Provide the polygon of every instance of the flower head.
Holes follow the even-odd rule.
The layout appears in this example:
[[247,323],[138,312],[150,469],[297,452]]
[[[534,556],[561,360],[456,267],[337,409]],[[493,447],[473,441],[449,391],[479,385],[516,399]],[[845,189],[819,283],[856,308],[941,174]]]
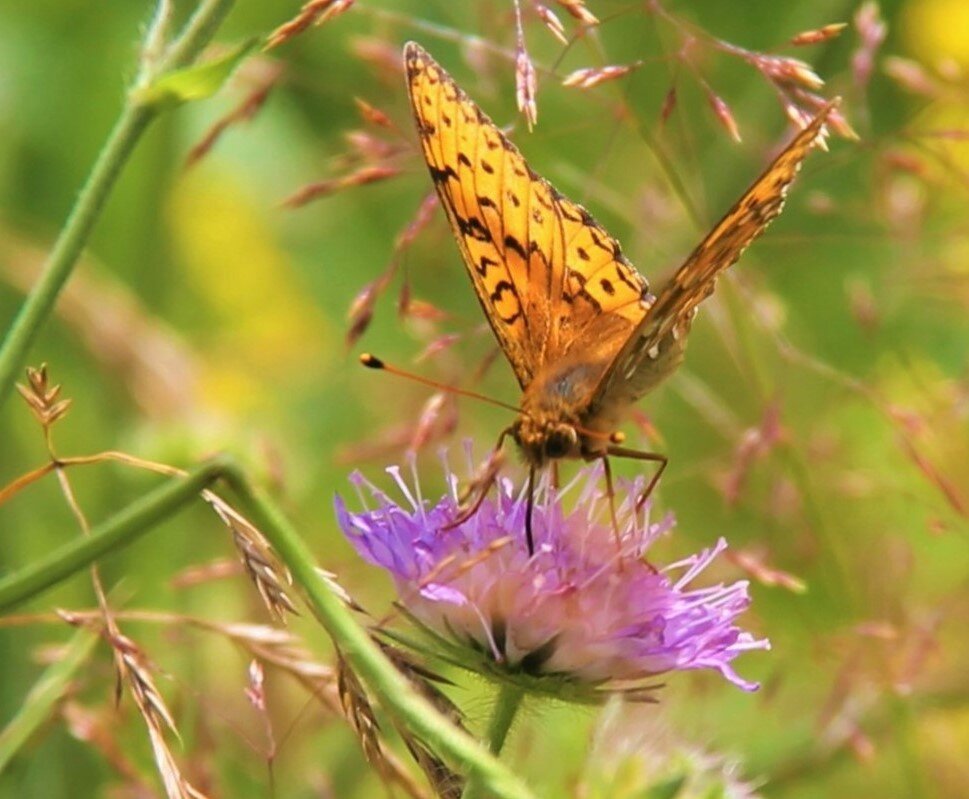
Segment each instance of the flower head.
[[699,746],[679,736],[669,718],[660,713],[641,714],[627,702],[610,700],[598,718],[592,733],[591,747],[581,772],[578,795],[586,799],[627,799],[676,795],[676,799],[762,799],[754,784],[744,779],[742,764],[732,757]]
[[416,475],[409,486],[396,466],[388,469],[405,500],[399,504],[355,473],[351,480],[359,487],[367,487],[377,507],[353,513],[338,496],[335,505],[341,528],[362,558],[389,571],[396,584],[404,611],[449,650],[452,659],[467,663],[458,653],[477,653],[476,667],[500,676],[536,680],[558,677],[560,683],[583,686],[641,682],[671,670],[713,668],[747,691],[758,687],[738,677],[730,663],[742,651],[769,647],[734,625],[736,618],[749,604],[746,582],[700,588],[687,588],[726,546],[722,538],[714,547],[659,569],[648,563],[644,556],[653,541],[673,526],[670,518],[650,523],[647,512],[633,510],[642,483],[626,484],[616,496],[618,532],[609,521],[607,499],[601,491],[599,466],[583,469],[569,485],[558,491],[541,482],[534,496],[533,527],[536,554],[528,556],[524,535],[527,496],[504,478],[475,514],[457,526],[448,526],[457,515],[457,478],[447,469],[450,493],[434,505],[422,498]]

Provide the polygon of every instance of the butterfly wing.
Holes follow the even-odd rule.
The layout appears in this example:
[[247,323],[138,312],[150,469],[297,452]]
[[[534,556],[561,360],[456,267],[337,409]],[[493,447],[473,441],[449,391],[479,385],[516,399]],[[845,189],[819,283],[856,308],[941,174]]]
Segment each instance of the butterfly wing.
[[584,354],[587,360],[600,360],[603,353],[618,348],[638,325],[655,298],[650,294],[648,282],[623,255],[619,243],[606,232],[586,210],[556,192],[554,211],[564,250],[563,282],[556,310],[550,353],[555,360],[582,358]]
[[837,99],[828,104],[788,145],[695,249],[660,292],[653,303],[621,347],[596,387],[590,406],[592,413],[599,412],[604,406],[635,401],[671,372],[681,361],[686,336],[698,305],[713,292],[718,275],[736,262],[747,248],[781,212],[788,190],[798,173],[804,159],[823,134],[822,127],[828,115],[837,104]]
[[454,81],[418,44],[408,43],[404,51],[409,93],[424,156],[483,310],[522,387],[526,389],[545,365],[561,358],[594,327],[596,319],[616,312],[609,341],[624,341],[646,310],[649,286],[623,256],[618,243],[580,206],[565,198],[528,166],[520,152]]

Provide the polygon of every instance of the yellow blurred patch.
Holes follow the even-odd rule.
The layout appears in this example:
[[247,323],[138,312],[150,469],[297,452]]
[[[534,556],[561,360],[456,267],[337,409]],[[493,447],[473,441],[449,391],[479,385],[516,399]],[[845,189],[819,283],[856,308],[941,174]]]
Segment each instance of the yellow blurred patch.
[[969,2],[965,0],[909,0],[900,17],[899,33],[912,53],[929,64],[937,64],[941,59],[951,58],[963,66],[969,66]]
[[202,389],[208,398],[224,407],[244,409],[263,402],[275,382],[306,368],[318,369],[335,339],[324,319],[294,275],[265,220],[265,207],[251,198],[232,178],[208,166],[191,171],[181,179],[171,195],[168,214],[179,261],[187,267],[186,281],[208,305],[212,316],[210,329],[218,351],[211,354]]
[[246,366],[217,357],[207,367],[200,381],[200,390],[202,398],[208,406],[237,412],[264,405],[271,402],[272,396],[266,383],[257,379]]

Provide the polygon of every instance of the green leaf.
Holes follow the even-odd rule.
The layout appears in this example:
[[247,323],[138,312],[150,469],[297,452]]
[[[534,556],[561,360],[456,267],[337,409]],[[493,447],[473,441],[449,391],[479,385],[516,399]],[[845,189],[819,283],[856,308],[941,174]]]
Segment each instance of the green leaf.
[[710,786],[709,790],[704,794],[703,799],[726,799],[727,795],[726,787],[722,782]]
[[642,799],[676,799],[681,793],[687,782],[687,774],[681,774],[652,784],[642,793]]
[[86,628],[80,628],[66,646],[61,657],[46,669],[40,678],[25,698],[23,704],[14,717],[0,733],[0,773],[23,747],[35,732],[45,724],[68,689],[77,672],[89,659],[99,638],[96,633]]
[[253,37],[220,57],[210,61],[171,71],[159,76],[146,86],[136,90],[134,99],[141,104],[149,106],[172,105],[205,99],[216,93],[225,83],[237,67],[257,46],[258,39]]

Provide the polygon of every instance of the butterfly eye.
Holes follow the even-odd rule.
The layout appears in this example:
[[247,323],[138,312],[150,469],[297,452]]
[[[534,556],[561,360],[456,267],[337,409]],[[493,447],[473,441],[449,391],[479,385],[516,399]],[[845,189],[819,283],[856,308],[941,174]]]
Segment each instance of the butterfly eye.
[[545,453],[547,457],[555,459],[563,457],[569,454],[577,441],[576,433],[572,427],[565,425],[561,425],[551,430],[545,442]]

